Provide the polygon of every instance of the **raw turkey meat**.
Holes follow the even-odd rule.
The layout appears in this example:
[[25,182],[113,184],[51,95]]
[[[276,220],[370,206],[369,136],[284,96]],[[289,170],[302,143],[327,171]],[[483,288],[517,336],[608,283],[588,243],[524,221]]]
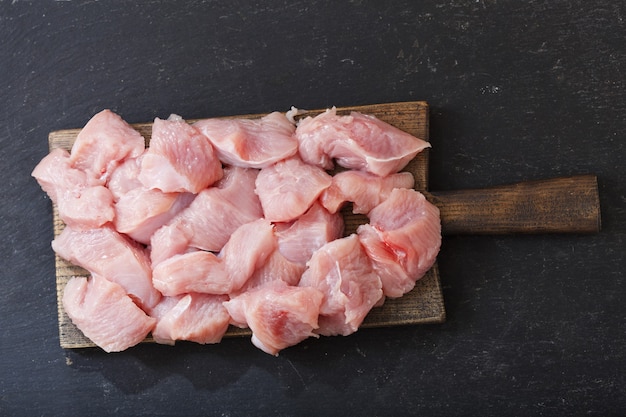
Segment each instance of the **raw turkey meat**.
[[37,165],[33,170],[31,174],[36,180],[42,189],[50,198],[54,203],[58,204],[66,190],[72,190],[76,187],[84,187],[89,186],[88,181],[84,172],[74,168],[72,168],[69,160],[70,156],[69,152],[61,148],[57,148],[50,151]]
[[296,154],[298,149],[298,143],[293,136],[295,127],[283,113],[274,112],[258,119],[222,119],[216,118],[200,120],[194,124],[211,142],[216,149],[220,160],[226,164],[236,166],[251,168],[263,168]]
[[272,281],[281,280],[287,284],[293,286],[297,285],[305,269],[305,264],[292,262],[285,258],[277,248],[268,257],[263,265],[257,268],[252,275],[246,282],[243,287],[236,291],[230,293],[231,296],[235,296],[252,289],[261,287]]
[[182,340],[205,344],[218,344],[229,327],[230,317],[223,303],[228,300],[228,296],[191,293],[175,297],[164,297],[157,309],[157,322],[152,332],[152,336],[157,343],[174,345],[176,340]]
[[143,153],[145,149],[145,140],[138,132],[118,115],[109,110],[104,110],[92,117],[78,134],[71,151],[70,161],[73,167],[85,171],[89,177],[105,184],[113,170],[125,159],[136,157]]
[[424,195],[414,190],[404,189],[394,189],[386,200],[369,213],[370,224],[360,225],[357,230],[360,240],[365,248],[375,270],[382,280],[384,294],[388,297],[399,297],[414,288],[416,280],[423,276],[434,263],[441,244],[441,228],[438,208],[426,200]]
[[317,288],[324,296],[320,308],[319,329],[315,332],[323,335],[347,335],[357,331],[362,322],[373,306],[377,304],[383,295],[381,279],[373,269],[367,254],[361,245],[356,233],[347,237],[331,241],[315,252],[308,263],[308,268],[303,275],[298,286]]
[[173,256],[196,251],[200,249],[190,247],[190,240],[193,235],[193,224],[184,220],[181,216],[175,216],[170,222],[156,230],[152,235],[150,239],[150,256],[152,267],[155,268],[161,263],[168,259],[172,258]]
[[269,256],[277,249],[277,242],[274,233],[274,226],[266,219],[262,218],[257,220],[243,225],[235,230],[219,255],[224,263],[224,267],[231,280],[232,285],[231,292],[239,290],[247,281],[257,269],[264,265]]
[[173,256],[155,266],[153,270],[153,284],[163,295],[172,296],[193,292],[215,294],[228,294],[232,288],[232,282],[225,270],[222,262],[214,253],[205,251],[194,251]]
[[69,280],[64,289],[62,303],[66,312],[74,324],[91,340],[107,352],[115,352],[124,350],[143,341],[156,324],[156,320],[149,316],[132,301],[121,286],[95,274],[90,278],[74,277]]
[[255,169],[247,169],[236,167],[229,167],[224,170],[224,177],[212,187],[202,190],[188,207],[155,232],[151,239],[151,257],[153,266],[176,254],[184,253],[188,247],[217,252],[221,250],[232,234],[239,226],[263,217],[260,201],[254,192],[256,177],[259,171]]
[[51,199],[57,206],[60,217],[66,225],[79,229],[97,228],[113,220],[115,215],[113,203],[113,196],[109,189],[91,180],[84,171],[72,167],[70,161],[70,155],[66,150],[58,148],[53,150],[34,168],[32,175]]
[[320,168],[304,163],[298,158],[290,158],[263,169],[259,173],[256,179],[255,193],[259,196],[265,218],[273,222],[287,222],[295,219],[307,211],[323,191],[331,185],[332,177]]
[[136,301],[144,308],[151,308],[158,303],[161,294],[152,286],[150,261],[147,252],[140,246],[117,232],[111,226],[105,226],[100,228],[80,231],[74,230],[70,227],[66,227],[63,231],[52,243],[53,250],[61,257],[91,272],[118,284]]
[[337,115],[334,107],[316,116],[303,118],[298,124],[295,136],[299,143],[299,155],[306,162],[327,169],[333,168],[333,158],[342,167],[366,171],[382,177],[400,171],[417,153],[430,146],[430,144],[380,120],[373,116],[352,112],[346,116]]
[[[54,203],[65,226],[51,244],[58,256],[90,272],[91,278],[71,278],[65,287],[62,304],[70,319],[90,339],[106,351],[121,351],[142,341],[151,332],[155,342],[172,345],[179,339],[203,344],[220,342],[230,324],[251,329],[253,345],[273,355],[312,336],[348,335],[358,330],[368,313],[385,302],[386,297],[399,297],[411,289],[433,264],[441,243],[440,211],[415,190],[413,174],[398,171],[429,144],[371,116],[355,112],[341,117],[333,107],[317,116],[294,121],[295,108],[289,116],[276,112],[258,119],[206,119],[190,125],[178,116],[154,120],[150,148],[134,128],[108,109],[96,114],[80,132],[71,152],[55,148],[35,168],[32,174]],[[344,237],[343,205],[351,202],[353,214],[368,215],[370,223],[359,226],[357,232]],[[366,216],[349,218],[350,231]],[[341,168],[327,172],[337,163]]]
[[168,222],[176,215],[190,204],[194,197],[192,193],[165,193],[157,189],[148,189],[140,187],[123,194],[115,204],[115,217],[114,224],[117,231],[126,234],[136,241],[149,245],[151,237],[156,230]]
[[281,253],[285,258],[294,263],[305,264],[311,257],[314,252],[325,244],[342,236],[343,235],[344,225],[343,217],[337,213],[330,213],[317,202],[314,202],[309,210],[295,221],[288,223],[275,223],[278,246]]
[[143,154],[135,158],[128,158],[122,162],[119,166],[112,171],[107,183],[107,187],[113,195],[116,202],[125,194],[137,188],[144,188],[142,183],[139,180],[139,175],[141,168],[141,161]]
[[167,120],[156,118],[153,124],[150,145],[142,159],[139,179],[145,187],[152,189],[156,188],[164,192],[186,192],[197,193],[220,179],[223,175],[221,162],[216,155],[212,145],[196,128],[186,123],[181,117],[172,116]]
[[318,290],[311,287],[299,287],[289,286],[281,280],[277,280],[260,287],[244,293],[224,303],[232,319],[233,324],[242,327],[249,327],[252,331],[252,343],[258,348],[271,355],[278,355],[279,351],[294,345],[311,336],[317,337],[313,330],[318,329],[318,321],[319,309],[324,295]]
[[258,268],[262,266],[270,255],[276,248],[276,241],[271,223],[264,219],[259,219],[253,222],[242,225],[233,233],[217,257],[213,252],[198,251],[173,256],[156,265],[153,271],[153,283],[158,290],[169,296],[192,292],[215,294],[227,294],[239,290]]
[[395,188],[412,188],[414,185],[414,178],[412,174],[407,172],[402,172],[381,177],[366,172],[349,170],[341,172],[333,176],[332,185],[321,194],[320,201],[325,208],[332,213],[336,212],[347,202],[353,202],[352,212],[356,214],[367,214],[373,208],[378,205],[387,198],[390,192]]

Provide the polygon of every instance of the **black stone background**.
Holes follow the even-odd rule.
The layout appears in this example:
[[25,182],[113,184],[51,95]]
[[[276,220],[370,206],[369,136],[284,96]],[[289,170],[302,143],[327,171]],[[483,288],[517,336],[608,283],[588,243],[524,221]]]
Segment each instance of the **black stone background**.
[[[508,1],[504,0],[406,1],[190,1],[186,2],[122,1],[0,1],[0,163],[1,175],[0,388],[0,416],[119,415],[266,415],[481,415],[626,415],[625,382],[625,294],[626,154],[626,7],[622,1]],[[447,316],[446,324],[363,330],[352,336],[308,340],[275,358],[256,350],[247,339],[229,339],[216,346],[181,344],[174,347],[143,345],[110,356],[98,350],[62,350],[58,342],[50,202],[29,174],[46,152],[48,131],[82,126],[95,112],[109,107],[131,122],[142,122],[176,113],[188,118],[288,110],[293,104],[303,109],[425,99],[431,106],[431,190],[443,190],[479,187],[583,173],[598,174],[604,228],[598,235],[482,236],[446,237],[439,259]]]

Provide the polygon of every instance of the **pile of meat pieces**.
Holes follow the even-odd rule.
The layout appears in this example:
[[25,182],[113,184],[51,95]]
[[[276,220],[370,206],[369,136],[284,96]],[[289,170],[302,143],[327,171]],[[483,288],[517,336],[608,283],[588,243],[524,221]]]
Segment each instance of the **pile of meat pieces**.
[[[294,122],[291,114],[273,113],[259,119],[207,119],[189,124],[176,115],[154,121],[150,145],[147,149],[143,137],[115,113],[105,110],[95,115],[80,132],[70,152],[56,148],[36,166],[32,174],[54,202],[66,227],[52,243],[53,250],[61,257],[89,271],[90,278],[72,277],[64,290],[63,307],[74,324],[104,351],[121,351],[144,340],[150,332],[157,343],[173,344],[177,339],[212,344],[220,341],[230,325],[251,328],[253,344],[272,355],[313,335],[348,335],[356,331],[369,311],[389,297],[399,297],[408,292],[433,264],[441,243],[439,211],[415,190],[412,174],[400,171],[416,154],[430,145],[372,116],[356,113],[340,117],[333,108],[319,115]],[[344,237],[344,224],[339,209],[350,201],[354,212],[368,215],[370,223],[360,226],[355,234]],[[329,172],[336,163],[345,169],[333,176]]]

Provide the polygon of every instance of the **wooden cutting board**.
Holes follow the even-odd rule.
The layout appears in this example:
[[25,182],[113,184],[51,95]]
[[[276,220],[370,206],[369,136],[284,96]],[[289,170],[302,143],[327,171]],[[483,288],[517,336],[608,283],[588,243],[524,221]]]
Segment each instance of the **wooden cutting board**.
[[[426,323],[442,323],[445,319],[445,310],[437,264],[420,280],[412,291],[399,299],[387,300],[383,306],[372,310],[364,322],[363,327],[393,326]],[[393,103],[342,108],[338,108],[338,112],[346,112],[356,110],[366,114],[372,114],[389,123],[424,140],[428,140],[428,103],[421,101],[416,102]],[[86,271],[56,256],[56,286],[58,306],[58,316],[60,343],[63,348],[79,348],[95,346],[71,321],[64,310],[61,301],[64,287],[69,279],[74,276],[90,276]],[[404,170],[414,173],[416,190],[426,191],[428,180],[428,150],[424,150]],[[69,151],[80,129],[53,131],[49,135],[49,150],[61,147]],[[359,224],[368,221],[364,217],[343,211],[346,227],[346,234],[352,233]],[[151,131],[151,122],[133,125],[144,137],[149,146]],[[65,227],[59,217],[57,209],[53,206],[54,236],[58,236]],[[231,326],[226,336],[246,335],[250,332]],[[237,117],[255,118],[263,115],[246,115]],[[317,110],[307,113],[312,115],[324,110]]]
[[[576,233],[594,233],[600,231],[600,210],[597,180],[594,174],[527,182],[484,189],[437,192],[428,192],[428,148],[415,157],[404,170],[412,173],[415,178],[415,188],[425,193],[428,199],[440,208],[443,234]],[[365,319],[363,327],[378,327],[445,322],[445,311],[438,267],[436,263],[420,281],[412,291],[400,298],[387,300],[382,307],[374,308]],[[420,138],[429,141],[428,103],[421,101],[337,108],[339,114],[353,110],[372,115]],[[56,256],[56,282],[60,343],[63,348],[79,348],[96,346],[74,326],[65,312],[61,302],[64,287],[72,276],[88,276],[88,272]],[[49,145],[51,150],[59,147],[70,150],[80,129],[53,131],[49,136]],[[344,210],[343,214],[346,226],[346,235],[355,231],[357,226],[367,222],[367,218]],[[58,236],[65,226],[58,216],[57,208],[53,206],[54,236]],[[151,123],[133,125],[144,137],[149,146],[151,131]],[[250,335],[248,330],[231,327],[226,336]],[[263,115],[257,114],[231,117],[257,118]],[[325,110],[313,110],[304,115],[314,115]]]

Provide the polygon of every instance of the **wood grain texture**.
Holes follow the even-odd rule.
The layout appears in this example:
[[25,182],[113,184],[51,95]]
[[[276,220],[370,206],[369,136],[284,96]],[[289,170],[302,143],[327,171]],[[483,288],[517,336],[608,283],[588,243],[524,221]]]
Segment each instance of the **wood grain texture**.
[[[435,263],[433,268],[419,281],[414,289],[403,297],[398,299],[387,300],[383,306],[372,310],[363,323],[363,327],[378,327],[430,323],[440,323],[445,321],[445,311],[438,267]],[[413,102],[388,103],[362,106],[337,108],[338,113],[346,113],[353,110],[372,115],[420,138],[428,141],[428,103],[421,101]],[[64,287],[69,279],[74,276],[88,277],[88,272],[56,256],[56,284],[60,345],[64,348],[82,348],[95,346],[71,321],[64,310],[61,301]],[[428,149],[415,157],[404,170],[414,174],[416,190],[426,191],[428,182]],[[50,132],[49,137],[49,149],[62,148],[70,150],[80,129],[69,129]],[[364,216],[354,215],[346,210],[342,210],[346,226],[345,235],[353,233],[358,225],[368,221]],[[151,123],[140,123],[132,126],[144,136],[148,147],[151,134]],[[55,238],[62,232],[64,225],[55,206],[53,210],[54,234]],[[230,327],[226,337],[250,335],[249,330]],[[317,114],[325,109],[306,111],[301,117]],[[258,118],[263,114],[254,114],[230,117]],[[152,342],[152,338],[147,338],[145,342]]]
[[601,222],[598,183],[595,175],[578,175],[568,177],[531,181],[482,189],[470,189],[428,193],[429,199],[440,208],[443,234],[447,235],[464,234],[555,233],[599,233]]

